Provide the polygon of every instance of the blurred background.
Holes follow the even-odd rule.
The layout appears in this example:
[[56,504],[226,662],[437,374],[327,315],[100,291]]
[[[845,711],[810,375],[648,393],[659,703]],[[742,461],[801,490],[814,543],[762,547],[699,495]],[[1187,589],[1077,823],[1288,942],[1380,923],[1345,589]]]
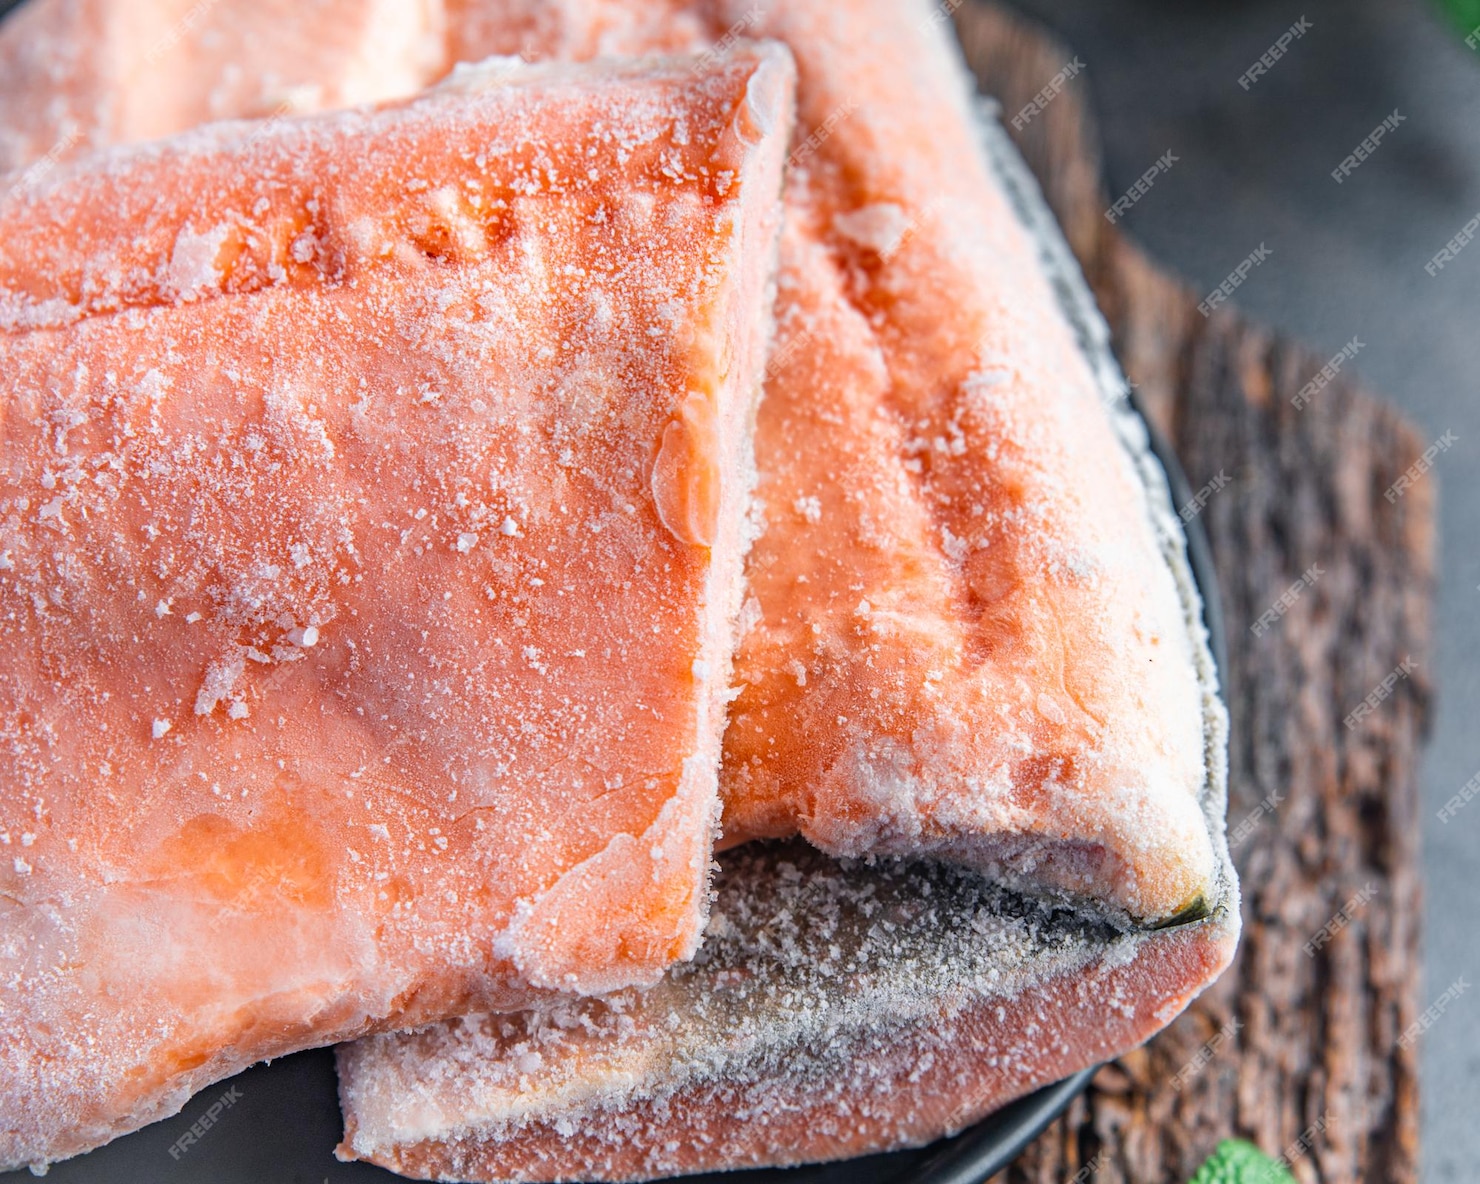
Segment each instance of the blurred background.
[[[1480,348],[1480,244],[1431,277],[1424,267],[1480,210],[1480,52],[1464,40],[1480,23],[1480,2],[1428,0],[1242,0],[1188,4],[1173,0],[1013,0],[1014,6],[1056,32],[1081,58],[1105,146],[1106,190],[1118,196],[1169,150],[1178,160],[1132,208],[1121,224],[1153,257],[1207,294],[1262,242],[1273,252],[1232,298],[1246,313],[1331,357],[1355,336],[1364,343],[1354,365],[1364,384],[1405,411],[1427,442],[1451,430],[1459,442],[1436,462],[1442,532],[1436,655],[1437,721],[1425,765],[1426,974],[1421,1006],[1458,979],[1480,981],[1480,814],[1440,824],[1436,812],[1480,770]],[[1480,1013],[1472,996],[1463,1002],[1469,1017],[1422,1044],[1423,1179],[1433,1182],[1480,1180]],[[1237,80],[1302,15],[1311,27],[1276,66],[1245,91]],[[1330,172],[1395,109],[1404,119],[1369,158],[1339,185]]]

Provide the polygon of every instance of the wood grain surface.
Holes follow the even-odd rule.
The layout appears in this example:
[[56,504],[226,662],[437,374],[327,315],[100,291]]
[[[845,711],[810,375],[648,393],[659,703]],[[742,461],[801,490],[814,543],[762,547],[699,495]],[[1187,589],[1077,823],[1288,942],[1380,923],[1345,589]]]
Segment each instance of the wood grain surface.
[[[1430,711],[1429,657],[1435,544],[1432,483],[1420,480],[1401,497],[1385,496],[1427,444],[1391,409],[1340,376],[1298,407],[1291,401],[1327,361],[1244,320],[1228,304],[1204,318],[1195,294],[1154,265],[1107,221],[1097,139],[1082,73],[1014,133],[1101,299],[1125,372],[1176,447],[1194,489],[1217,484],[1200,515],[1214,551],[1229,633],[1228,700],[1233,722],[1229,823],[1244,892],[1245,935],[1235,964],[1220,982],[1150,1045],[1101,1070],[1090,1089],[998,1181],[1005,1184],[1185,1182],[1223,1137],[1247,1137],[1275,1156],[1288,1151],[1292,1174],[1301,1182],[1416,1184],[1418,1113],[1416,1049],[1399,1038],[1419,1014],[1421,904],[1417,766]],[[962,42],[983,90],[1002,102],[1006,127],[1074,55],[1005,7],[967,0],[954,12]],[[1390,692],[1351,728],[1343,721],[1396,670]],[[1256,634],[1252,626],[1285,595],[1286,611]]]

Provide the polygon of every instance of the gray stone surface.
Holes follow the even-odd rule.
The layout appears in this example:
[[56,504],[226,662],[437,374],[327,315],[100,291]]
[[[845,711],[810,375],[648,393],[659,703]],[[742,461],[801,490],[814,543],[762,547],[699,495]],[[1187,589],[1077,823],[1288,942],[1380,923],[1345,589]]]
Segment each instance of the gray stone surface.
[[[1083,60],[1105,142],[1108,187],[1118,196],[1169,149],[1180,158],[1133,207],[1124,225],[1158,259],[1207,293],[1262,242],[1273,252],[1233,297],[1245,311],[1332,356],[1356,335],[1365,344],[1354,364],[1366,384],[1402,408],[1431,440],[1450,430],[1458,439],[1425,479],[1440,483],[1441,578],[1435,674],[1439,688],[1437,723],[1424,768],[1426,915],[1425,1004],[1461,978],[1480,983],[1480,801],[1441,823],[1437,812],[1480,771],[1480,271],[1480,240],[1431,277],[1424,266],[1480,209],[1480,58],[1431,6],[1419,0],[1329,0],[1188,4],[1170,0],[1014,0],[1020,8],[1058,32]],[[1466,992],[1422,1038],[1424,1181],[1480,1180],[1480,992]],[[1239,77],[1303,14],[1312,26],[1266,74],[1245,91]],[[1340,185],[1330,174],[1395,109],[1405,121]]]

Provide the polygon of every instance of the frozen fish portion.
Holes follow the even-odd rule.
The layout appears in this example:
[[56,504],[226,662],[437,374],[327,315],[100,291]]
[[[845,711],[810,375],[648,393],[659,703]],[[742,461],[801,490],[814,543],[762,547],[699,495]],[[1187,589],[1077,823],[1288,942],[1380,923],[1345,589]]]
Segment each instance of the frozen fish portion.
[[147,148],[107,153],[0,199],[0,672],[0,1164],[57,1160],[175,1111],[194,1090],[268,1056],[486,1007],[521,1006],[545,991],[592,992],[651,982],[699,943],[718,806],[715,782],[742,584],[754,409],[760,388],[794,65],[775,44],[718,55],[596,66],[500,67],[403,106],[262,125],[223,124]]

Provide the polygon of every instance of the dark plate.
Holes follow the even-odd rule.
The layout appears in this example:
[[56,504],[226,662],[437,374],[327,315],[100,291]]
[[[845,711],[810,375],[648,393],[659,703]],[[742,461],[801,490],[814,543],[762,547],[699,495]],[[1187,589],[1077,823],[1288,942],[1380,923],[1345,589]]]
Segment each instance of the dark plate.
[[[345,1184],[398,1179],[390,1173],[365,1164],[340,1164],[331,1154],[341,1132],[332,1051],[314,1050],[256,1067],[202,1092],[178,1115],[120,1139],[89,1154],[52,1167],[47,1179],[65,1184]],[[690,1183],[775,1184],[980,1184],[1009,1164],[1085,1087],[1095,1071],[1092,1067],[1013,1103],[955,1137],[928,1147],[831,1164],[689,1178]],[[1203,598],[1205,618],[1220,676],[1226,669],[1226,641],[1211,552],[1199,520],[1186,523],[1191,566]],[[1169,446],[1147,419],[1153,450],[1167,471],[1173,506],[1185,506],[1195,495]],[[193,1145],[183,1148],[176,1142],[223,1096],[231,1102]],[[0,1174],[0,1181],[31,1179],[25,1171]],[[20,0],[0,0],[0,18],[17,6]]]

